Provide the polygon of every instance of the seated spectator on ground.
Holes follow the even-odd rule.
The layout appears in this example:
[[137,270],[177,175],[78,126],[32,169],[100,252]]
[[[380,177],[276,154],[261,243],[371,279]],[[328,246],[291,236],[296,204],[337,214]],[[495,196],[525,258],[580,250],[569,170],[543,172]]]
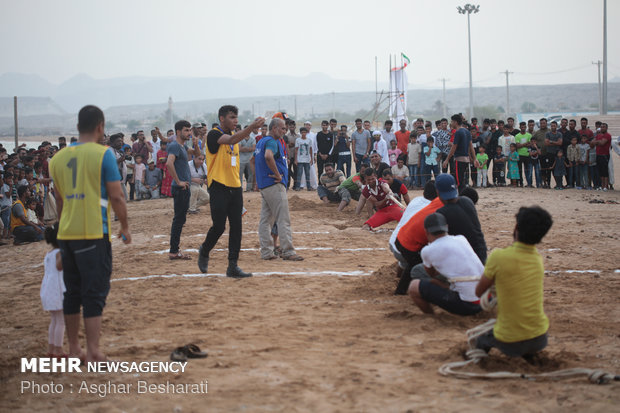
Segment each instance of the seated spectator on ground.
[[194,156],[192,160],[188,162],[191,177],[190,188],[190,203],[188,213],[195,214],[199,212],[199,207],[208,203],[210,199],[209,192],[204,188],[207,178],[207,167],[205,163],[205,156],[201,154],[197,156]]
[[513,357],[530,356],[546,347],[549,321],[543,310],[543,286],[544,270],[543,261],[535,246],[541,241],[553,224],[550,214],[540,207],[534,206],[529,208],[521,207],[516,216],[516,224],[514,230],[514,243],[507,248],[494,250],[490,255],[484,269],[484,274],[476,287],[476,294],[479,298],[493,285],[495,285],[497,298],[497,321],[492,331],[477,338],[476,347],[487,352],[494,346],[505,354]]
[[[482,263],[486,262],[487,252],[486,243],[481,228],[474,203],[470,197],[466,196],[458,196],[456,182],[452,175],[446,174],[442,174],[438,177],[436,185],[442,185],[446,190],[438,191],[439,197],[445,205],[436,211],[442,214],[447,220],[450,235],[464,235],[480,259]],[[478,195],[473,188],[467,191],[475,194],[476,200]]]
[[372,168],[365,169],[365,180],[366,184],[362,191],[362,196],[355,211],[359,215],[366,202],[375,208],[376,212],[363,224],[363,229],[371,230],[377,228],[382,225],[392,221],[399,221],[404,211],[389,198],[392,194],[388,184],[386,182],[377,180],[377,176]]
[[415,266],[412,271],[412,280],[409,287],[408,292],[415,304],[425,313],[432,314],[434,311],[431,303],[451,313],[459,315],[472,315],[481,311],[480,302],[475,293],[476,281],[450,282],[450,280],[459,277],[480,276],[484,270],[484,267],[464,236],[460,235],[448,235],[448,225],[444,216],[438,212],[425,217],[424,226],[429,243],[421,250],[422,263]]
[[387,163],[383,162],[382,161],[381,155],[377,152],[376,151],[372,151],[370,157],[370,167],[374,169],[375,172],[378,177],[382,177],[383,171],[387,169],[391,169],[389,165]]
[[160,190],[162,179],[162,173],[161,169],[155,167],[155,162],[151,159],[148,163],[148,167],[145,172],[145,186],[149,193],[150,199],[158,199],[160,196]]
[[337,190],[339,194],[342,192],[341,198],[349,200],[342,209],[341,209],[339,205],[339,210],[342,210],[349,203],[351,199],[359,200],[361,193],[362,188],[364,184],[364,172],[367,167],[362,161],[360,164],[360,171],[356,174],[351,176],[344,181],[339,185]]
[[398,224],[394,230],[389,240],[389,247],[394,256],[398,260],[399,268],[397,274],[398,279],[402,276],[402,272],[407,268],[407,262],[397,248],[395,243],[399,232],[402,227],[421,210],[428,205],[431,201],[437,197],[434,179],[426,183],[424,188],[423,195],[412,199],[405,210]]
[[391,167],[391,171],[395,178],[396,178],[403,182],[407,182],[410,175],[408,166],[405,163],[407,154],[402,154],[397,160],[397,164]]
[[35,242],[43,239],[43,231],[39,228],[35,222],[31,222],[27,217],[26,206],[28,203],[29,195],[28,186],[19,186],[17,190],[18,198],[13,204],[11,212],[11,217],[10,221],[12,233],[14,237],[14,244],[18,245],[29,242]]
[[319,180],[319,185],[317,189],[318,194],[321,200],[326,204],[331,203],[329,202],[339,203],[338,210],[341,211],[349,204],[351,199],[349,191],[345,189],[339,189],[341,184],[345,181],[345,178],[343,172],[339,170],[334,170],[334,165],[331,163],[327,163],[323,166],[325,171],[321,176]]
[[398,201],[403,202],[403,200],[406,206],[410,201],[410,199],[406,185],[401,181],[393,177],[391,170],[384,170],[382,178],[389,186],[392,192]]

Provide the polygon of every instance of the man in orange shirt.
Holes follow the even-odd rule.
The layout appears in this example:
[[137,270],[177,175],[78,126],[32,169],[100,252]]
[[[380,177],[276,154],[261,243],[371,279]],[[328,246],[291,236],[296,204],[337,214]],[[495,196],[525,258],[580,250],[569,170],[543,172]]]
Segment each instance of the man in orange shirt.
[[395,132],[396,139],[397,143],[397,148],[401,150],[403,154],[407,154],[407,148],[409,141],[410,135],[410,131],[407,130],[407,122],[404,118],[399,121],[400,130]]
[[427,216],[435,212],[444,205],[440,198],[449,199],[457,197],[458,195],[454,178],[448,174],[442,174],[437,177],[435,184],[438,196],[429,204],[414,215],[399,231],[395,244],[396,248],[407,262],[407,267],[403,272],[395,294],[400,295],[406,295],[411,279],[410,273],[412,268],[416,265],[422,263],[420,252],[424,246],[428,244],[427,236],[424,227],[424,221]]

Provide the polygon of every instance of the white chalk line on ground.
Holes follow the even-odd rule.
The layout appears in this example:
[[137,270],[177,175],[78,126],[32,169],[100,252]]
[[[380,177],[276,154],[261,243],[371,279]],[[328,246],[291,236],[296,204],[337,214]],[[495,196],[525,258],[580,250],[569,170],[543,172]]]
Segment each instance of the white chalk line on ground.
[[[352,277],[359,276],[368,276],[372,273],[357,270],[355,271],[342,272],[336,271],[292,272],[252,272],[253,276],[258,277],[266,277],[275,275],[288,276],[330,276],[343,277],[348,276]],[[211,273],[207,274],[201,273],[195,274],[170,274],[154,275],[120,278],[111,280],[112,282],[119,281],[129,281],[144,280],[160,278],[194,278],[217,277],[226,277],[226,274],[222,273]]]
[[[293,231],[292,234],[329,234],[332,232],[326,231]],[[165,238],[169,237],[169,235],[157,234],[159,235],[154,235],[153,238]],[[188,235],[190,237],[205,237],[206,235],[207,234],[198,233],[200,234]],[[258,234],[258,231],[248,231],[242,233],[243,235],[252,234]],[[224,233],[223,235],[229,235],[228,233]],[[112,237],[115,238],[114,234]]]
[[[347,248],[325,247],[295,247],[295,251],[343,251],[347,252],[366,251],[374,251],[387,250],[387,248]],[[240,251],[250,252],[255,251],[259,251],[259,248],[241,248]],[[170,252],[167,248],[166,250],[152,251],[150,253],[163,254]],[[182,250],[182,252],[192,252],[197,253],[199,249],[192,248]],[[228,248],[216,248],[212,250],[215,251],[224,252],[228,251]],[[142,253],[143,255],[150,252]]]
[[[593,273],[598,274],[602,272],[601,270],[548,270],[544,272],[548,274],[569,273],[582,273],[580,274],[589,273]],[[619,270],[615,270],[616,272]]]

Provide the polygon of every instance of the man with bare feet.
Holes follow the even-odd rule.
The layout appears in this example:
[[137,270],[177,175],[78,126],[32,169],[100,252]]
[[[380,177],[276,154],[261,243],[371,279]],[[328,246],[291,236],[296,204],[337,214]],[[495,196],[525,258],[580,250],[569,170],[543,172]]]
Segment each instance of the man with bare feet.
[[[112,150],[102,145],[104,134],[104,114],[97,106],[84,106],[78,114],[79,139],[54,156],[49,165],[50,173],[54,182],[59,224],[58,239],[61,252],[66,290],[63,301],[63,307],[71,357],[78,357],[84,361],[105,361],[106,357],[100,349],[99,342],[103,310],[110,287],[110,279],[112,268],[112,259],[110,239],[111,224],[109,205],[114,209],[121,226],[118,236],[128,245],[131,241],[124,195],[121,188],[121,177]],[[87,353],[83,353],[78,336],[80,324],[80,308],[82,308],[86,333]]]

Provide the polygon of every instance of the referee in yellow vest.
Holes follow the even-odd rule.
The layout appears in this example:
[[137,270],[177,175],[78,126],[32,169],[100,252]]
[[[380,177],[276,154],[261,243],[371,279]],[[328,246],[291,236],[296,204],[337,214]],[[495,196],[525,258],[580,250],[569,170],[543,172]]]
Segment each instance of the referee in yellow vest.
[[[113,151],[102,145],[104,134],[104,114],[98,107],[89,105],[82,108],[78,115],[79,140],[55,154],[48,167],[55,186],[55,196],[59,219],[58,239],[61,250],[66,290],[63,302],[63,307],[71,357],[77,357],[86,361],[105,361],[106,357],[99,348],[99,341],[103,310],[110,287],[110,279],[112,268],[112,257],[110,239],[110,204],[118,217],[121,226],[119,236],[126,245],[131,242],[125,200],[120,183],[121,179]],[[83,353],[78,337],[81,307],[83,312],[86,335],[87,353]]]
[[210,197],[210,207],[213,224],[199,250],[198,265],[200,271],[207,274],[208,268],[209,254],[225,230],[226,219],[229,223],[229,246],[227,276],[234,278],[243,278],[253,276],[239,268],[238,261],[242,235],[242,222],[243,192],[239,174],[240,166],[238,142],[248,137],[253,130],[261,127],[266,119],[259,117],[239,133],[233,133],[238,123],[238,107],[226,104],[219,109],[218,114],[220,124],[207,134],[206,145],[207,180]]

